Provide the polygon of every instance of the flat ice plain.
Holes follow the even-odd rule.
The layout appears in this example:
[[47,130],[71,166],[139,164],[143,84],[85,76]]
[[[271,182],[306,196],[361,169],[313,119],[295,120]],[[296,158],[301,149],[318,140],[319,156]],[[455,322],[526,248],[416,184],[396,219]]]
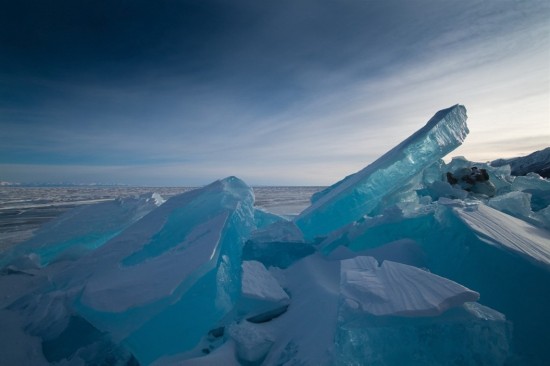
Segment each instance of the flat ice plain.
[[534,173],[513,177],[509,164],[497,167],[456,158],[447,164],[441,159],[464,142],[468,134],[466,108],[457,104],[436,113],[424,127],[364,169],[323,190],[314,189],[310,206],[287,199],[262,196],[237,177],[229,177],[180,194],[145,193],[113,199],[97,198],[97,203],[68,210],[31,233],[29,239],[2,252],[0,283],[0,350],[6,364],[59,365],[516,365],[546,365],[550,363],[550,313],[550,181]]

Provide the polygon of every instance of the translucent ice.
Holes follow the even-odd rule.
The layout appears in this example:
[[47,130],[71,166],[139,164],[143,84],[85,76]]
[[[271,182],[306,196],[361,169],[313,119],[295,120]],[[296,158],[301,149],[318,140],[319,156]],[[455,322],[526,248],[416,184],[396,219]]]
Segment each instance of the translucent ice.
[[305,241],[303,235],[297,226],[292,222],[284,220],[286,221],[282,221],[276,222],[266,227],[260,227],[251,234],[251,240],[257,242],[292,242],[301,243]]
[[249,240],[247,241],[243,250],[243,259],[248,260],[255,260],[260,262],[267,266],[275,266],[281,268],[286,268],[294,262],[299,259],[312,254],[315,250],[314,246],[310,243],[305,242],[303,235],[293,222],[287,221],[279,221],[265,228],[260,229],[253,232]]
[[316,196],[316,200],[296,218],[295,222],[309,239],[324,235],[373,211],[386,196],[402,188],[410,180],[427,167],[453,150],[461,144],[469,132],[466,123],[466,109],[460,105],[456,105],[450,108],[437,112],[424,127],[370,165],[356,173],[335,184]]
[[335,339],[336,346],[335,355],[336,364],[369,364],[402,365],[406,359],[406,365],[477,364],[503,364],[509,355],[510,341],[510,325],[502,314],[478,304],[469,302],[479,299],[479,294],[449,280],[412,266],[386,261],[380,266],[372,257],[356,257],[341,262],[341,303],[339,311],[339,321]]
[[476,303],[467,303],[462,307],[454,308],[439,316],[415,318],[358,316],[340,321],[335,338],[335,364],[346,365],[402,365],[421,366],[452,365],[505,365],[511,352],[510,339],[511,325],[502,314]]
[[[107,332],[113,339],[124,342],[141,363],[148,364],[160,356],[173,354],[190,349],[232,309],[240,293],[241,273],[241,251],[244,240],[254,227],[253,196],[252,189],[238,179],[232,177],[212,183],[208,186],[173,197],[159,208],[130,227],[118,236],[90,255],[77,262],[72,269],[63,273],[55,279],[58,286],[82,286],[82,292],[75,305],[75,310],[101,331]],[[83,278],[81,268],[87,268]]]
[[492,198],[488,202],[489,206],[503,212],[526,221],[531,221],[533,213],[531,209],[531,194],[519,191],[512,191],[505,194]]
[[24,255],[28,256],[32,254],[36,256],[37,264],[44,266],[57,259],[76,259],[91,250],[96,249],[115,236],[127,227],[141,218],[164,202],[161,196],[153,192],[153,194],[145,194],[136,198],[123,198],[91,205],[82,206],[72,209],[39,229],[32,238],[16,247],[0,261],[0,268]]
[[357,254],[368,254],[375,250],[381,250],[390,243],[404,240],[416,242],[422,250],[425,260],[424,264],[431,272],[459,283],[480,293],[482,303],[500,311],[514,324],[512,342],[514,348],[525,357],[524,364],[545,364],[542,360],[548,359],[547,346],[550,338],[545,326],[550,320],[547,310],[550,306],[550,299],[546,294],[550,292],[550,267],[548,263],[550,247],[550,232],[487,206],[477,201],[442,199],[429,205],[430,209],[413,216],[407,216],[395,211],[389,211],[380,216],[361,220],[332,233],[320,245],[322,250],[331,256],[338,255],[340,245]]
[[254,213],[255,223],[257,228],[264,228],[274,223],[282,221],[287,221],[286,219],[280,216],[266,211],[261,209],[255,208]]
[[[0,361],[16,364],[95,365],[105,364],[180,365],[416,365],[548,365],[550,337],[550,232],[544,228],[550,217],[550,182],[533,173],[523,177],[510,177],[510,166],[494,167],[457,158],[447,164],[440,158],[461,143],[467,133],[465,107],[457,106],[438,112],[425,127],[371,165],[314,196],[311,207],[294,221],[254,207],[253,190],[234,176],[172,198],[153,210],[128,221],[124,219],[141,209],[121,210],[114,202],[98,211],[83,211],[82,216],[65,220],[73,226],[58,231],[43,229],[35,244],[23,246],[18,261],[0,270]],[[462,183],[450,181],[447,173],[493,184],[494,191],[479,191],[465,178]],[[92,241],[96,227],[101,228],[101,244]]]
[[515,177],[511,186],[512,190],[520,191],[531,194],[531,207],[533,211],[538,211],[550,206],[550,179],[545,179],[534,173],[530,173],[524,176]]

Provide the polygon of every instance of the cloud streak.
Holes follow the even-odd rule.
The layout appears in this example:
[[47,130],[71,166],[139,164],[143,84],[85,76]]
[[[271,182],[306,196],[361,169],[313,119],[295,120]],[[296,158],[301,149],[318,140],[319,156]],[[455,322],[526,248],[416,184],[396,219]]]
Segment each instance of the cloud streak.
[[[550,49],[549,6],[544,1],[444,2],[427,0],[382,2],[311,0],[259,4],[253,1],[159,2],[155,4],[119,1],[113,10],[105,3],[84,2],[82,6],[59,2],[53,13],[64,9],[69,19],[59,19],[59,15],[27,16],[15,9],[9,21],[0,27],[2,35],[17,23],[30,26],[15,40],[0,48],[0,92],[0,180],[100,181],[100,177],[115,177],[119,183],[198,185],[233,173],[254,184],[329,184],[369,163],[422,126],[437,110],[459,103],[467,105],[471,135],[456,153],[477,161],[524,154],[545,146],[550,137]],[[40,32],[44,38],[43,44],[33,45]],[[37,21],[37,29],[30,28],[31,20]]]

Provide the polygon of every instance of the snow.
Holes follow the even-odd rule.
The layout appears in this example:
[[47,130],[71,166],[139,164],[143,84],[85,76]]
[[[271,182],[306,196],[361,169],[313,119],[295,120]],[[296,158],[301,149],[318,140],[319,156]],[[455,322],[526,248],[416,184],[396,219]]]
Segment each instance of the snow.
[[243,261],[242,266],[243,271],[242,280],[242,295],[247,298],[263,300],[275,302],[284,302],[290,298],[279,285],[275,279],[267,270],[264,265],[256,261]]
[[274,343],[274,340],[268,332],[248,322],[244,321],[238,324],[233,323],[228,328],[228,332],[231,339],[235,341],[236,345],[236,355],[241,364],[248,364],[252,363],[259,364],[264,360]]
[[323,365],[329,365],[334,345],[334,335],[337,324],[337,315],[339,299],[339,262],[329,261],[318,255],[313,254],[299,261],[287,269],[279,272],[279,281],[282,285],[291,295],[291,304],[286,313],[268,323],[256,325],[268,332],[275,341],[264,363],[268,365],[288,364]]
[[[184,281],[194,274],[209,271],[218,259],[217,245],[220,240],[220,233],[227,219],[227,215],[221,214],[204,223],[201,223],[191,230],[180,246],[185,249],[176,248],[175,250],[161,254],[153,260],[146,261],[140,265],[126,266],[114,265],[110,268],[104,263],[102,270],[94,274],[87,282],[81,297],[81,304],[97,311],[112,312],[123,312],[133,307],[137,307],[152,303],[172,294]],[[213,263],[205,268],[205,264]]]
[[285,311],[290,302],[289,296],[281,287],[277,281],[261,262],[255,261],[245,261],[242,262],[242,277],[241,296],[236,307],[238,312],[242,318],[246,318],[253,322],[254,319],[269,318],[271,314],[277,314]]
[[[423,128],[363,170],[312,196],[312,205],[292,221],[284,212],[269,212],[265,206],[294,208],[291,188],[264,188],[283,198],[284,205],[265,197],[258,207],[253,190],[238,178],[229,177],[164,200],[156,194],[99,203],[70,211],[38,230],[33,238],[0,256],[0,348],[3,363],[48,365],[126,364],[157,365],[378,365],[511,364],[548,365],[550,358],[548,325],[550,321],[550,181],[535,174],[511,177],[509,166],[495,167],[457,158],[446,164],[441,158],[461,144],[468,132],[465,108],[458,105],[438,112]],[[319,189],[299,188],[310,193]]]
[[372,257],[357,256],[351,259],[343,260],[341,268],[341,294],[346,305],[354,309],[359,309],[370,314],[378,316],[432,316],[440,314],[450,308],[459,306],[467,302],[479,300],[479,294],[464,287],[454,282],[415,267],[385,260],[381,265]]
[[536,227],[526,222],[482,204],[463,208],[455,208],[454,210],[459,217],[483,240],[492,245],[495,245],[519,255],[526,259],[535,263],[550,271],[550,232],[546,230]]
[[390,242],[374,248],[357,251],[352,251],[346,246],[339,246],[328,254],[327,256],[332,259],[350,259],[359,256],[369,256],[374,258],[381,263],[386,260],[410,265],[421,268],[426,266],[426,259],[422,247],[414,240],[405,238]]

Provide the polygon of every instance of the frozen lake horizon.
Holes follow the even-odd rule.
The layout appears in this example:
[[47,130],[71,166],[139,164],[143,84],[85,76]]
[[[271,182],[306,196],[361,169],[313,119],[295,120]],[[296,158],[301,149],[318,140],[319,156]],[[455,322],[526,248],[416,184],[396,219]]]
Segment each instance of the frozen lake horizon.
[[[130,197],[152,192],[156,192],[166,199],[199,187],[157,187],[135,186],[72,186],[38,187],[6,186],[0,188],[0,253],[15,245],[32,237],[34,231],[44,224],[63,214],[64,212],[82,205],[88,205],[120,198]],[[255,206],[280,215],[292,217],[298,214],[309,205],[310,196],[326,187],[320,186],[258,186],[253,188],[256,197]]]

